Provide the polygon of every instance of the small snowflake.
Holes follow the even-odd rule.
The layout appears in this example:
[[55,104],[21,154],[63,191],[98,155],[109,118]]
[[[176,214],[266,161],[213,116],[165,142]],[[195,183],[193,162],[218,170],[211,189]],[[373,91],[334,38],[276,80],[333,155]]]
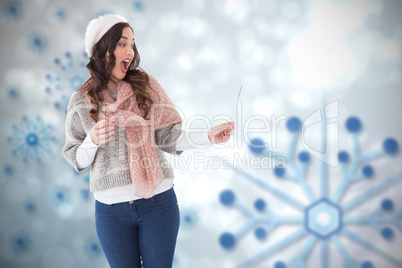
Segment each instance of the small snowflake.
[[16,22],[20,20],[23,17],[24,13],[24,8],[21,1],[19,0],[9,0],[5,2],[2,7],[3,14],[4,16],[7,20]]
[[139,0],[135,0],[133,3],[133,6],[134,10],[139,11],[143,11],[144,9],[144,5],[143,1]]
[[71,193],[70,189],[64,186],[55,186],[50,192],[50,202],[56,206],[63,206],[71,203]]
[[12,165],[8,164],[4,166],[3,169],[3,174],[6,176],[10,176],[10,177],[14,175],[15,171],[14,167]]
[[180,212],[180,218],[181,216],[180,224],[182,229],[188,230],[192,229],[197,225],[198,221],[198,216],[196,211],[190,208],[183,208]]
[[31,200],[28,200],[24,202],[24,208],[26,212],[31,214],[35,212],[36,212],[37,208],[36,204],[35,202]]
[[26,232],[22,231],[16,231],[10,236],[9,240],[9,244],[11,248],[15,253],[20,254],[25,253],[30,249],[31,245],[31,241],[30,237]]
[[34,33],[30,33],[27,38],[27,45],[28,49],[32,51],[34,53],[39,54],[45,51],[48,47],[48,39],[46,35],[41,32],[32,32]]
[[8,93],[8,97],[11,99],[17,99],[19,96],[19,92],[18,88],[17,88],[13,86],[11,87],[9,87],[7,91]]
[[66,19],[66,10],[63,8],[57,8],[54,14],[55,14],[55,16],[58,20],[62,21]]
[[97,238],[90,236],[91,237],[87,238],[84,244],[84,251],[88,257],[89,256],[91,259],[95,259],[98,258],[103,255],[103,252],[100,244]]

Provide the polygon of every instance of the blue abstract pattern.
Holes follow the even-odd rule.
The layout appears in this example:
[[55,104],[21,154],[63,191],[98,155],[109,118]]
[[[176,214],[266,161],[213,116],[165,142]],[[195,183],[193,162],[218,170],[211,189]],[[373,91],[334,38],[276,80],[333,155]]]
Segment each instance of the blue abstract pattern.
[[[402,260],[397,259],[375,245],[375,241],[368,241],[347,228],[352,224],[369,224],[387,240],[393,239],[394,233],[391,224],[402,232],[402,224],[399,220],[402,216],[402,209],[396,212],[392,212],[394,205],[392,199],[384,199],[376,210],[369,215],[353,216],[346,213],[390,187],[402,179],[402,172],[397,173],[369,190],[361,194],[344,204],[340,205],[341,198],[351,184],[373,176],[375,170],[372,166],[365,163],[378,157],[395,154],[399,148],[398,142],[392,138],[386,138],[381,148],[370,153],[362,155],[360,151],[357,134],[361,129],[362,124],[359,118],[352,116],[347,119],[345,126],[352,138],[353,146],[353,161],[347,151],[340,151],[338,157],[343,174],[343,180],[333,196],[329,197],[328,188],[327,164],[322,160],[321,169],[321,197],[316,197],[306,182],[307,168],[310,161],[310,155],[305,151],[298,153],[299,166],[295,164],[294,159],[297,137],[302,125],[300,119],[296,117],[290,117],[287,121],[286,126],[291,135],[290,147],[288,155],[283,155],[266,148],[256,148],[252,145],[250,149],[253,153],[261,155],[271,153],[275,156],[285,158],[292,172],[288,172],[286,168],[278,166],[274,168],[274,175],[281,179],[288,179],[300,184],[309,200],[310,205],[306,206],[290,195],[270,185],[265,181],[243,170],[230,165],[233,171],[273,194],[285,202],[301,211],[304,216],[281,216],[271,210],[263,199],[257,199],[253,205],[259,214],[255,215],[237,200],[233,191],[228,189],[221,192],[220,201],[223,205],[235,207],[248,216],[249,221],[235,233],[224,232],[219,239],[220,245],[226,249],[231,249],[241,237],[255,225],[263,223],[266,227],[257,227],[254,232],[255,237],[261,240],[266,238],[268,233],[281,224],[298,224],[302,226],[299,230],[241,264],[237,267],[251,267],[303,238],[308,238],[302,251],[298,256],[287,261],[280,260],[275,263],[274,268],[299,267],[306,267],[306,262],[308,255],[317,243],[321,249],[321,268],[328,268],[328,246],[331,241],[343,258],[343,267],[347,268],[360,267],[365,268],[374,267],[374,263],[366,259],[355,259],[350,256],[340,240],[341,235],[348,238],[375,254],[402,268]],[[255,145],[265,144],[261,139],[256,138],[250,142]],[[322,122],[323,130],[326,125],[325,118]],[[321,141],[325,142],[325,130]],[[361,165],[363,165],[360,171],[355,170]]]

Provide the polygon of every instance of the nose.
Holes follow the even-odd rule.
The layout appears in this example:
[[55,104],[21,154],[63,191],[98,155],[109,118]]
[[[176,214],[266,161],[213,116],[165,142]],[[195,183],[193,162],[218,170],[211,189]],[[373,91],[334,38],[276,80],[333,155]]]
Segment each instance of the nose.
[[133,54],[133,48],[130,47],[132,46],[126,46],[126,54],[131,55]]

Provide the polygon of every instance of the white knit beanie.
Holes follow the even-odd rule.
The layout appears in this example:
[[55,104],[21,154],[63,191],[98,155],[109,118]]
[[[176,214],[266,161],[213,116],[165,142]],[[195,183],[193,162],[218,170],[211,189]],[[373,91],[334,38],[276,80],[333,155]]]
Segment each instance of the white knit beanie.
[[109,29],[113,27],[116,24],[120,22],[128,22],[123,16],[112,14],[106,14],[90,21],[87,27],[85,37],[85,43],[86,51],[89,57],[91,57],[93,50],[93,46],[101,39],[103,35],[107,33]]

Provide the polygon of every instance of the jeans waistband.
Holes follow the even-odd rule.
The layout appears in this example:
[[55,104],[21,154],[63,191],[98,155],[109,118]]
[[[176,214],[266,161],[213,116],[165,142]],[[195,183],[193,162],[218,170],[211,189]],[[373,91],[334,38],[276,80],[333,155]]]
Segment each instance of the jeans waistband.
[[173,188],[174,184],[172,187],[165,191],[155,195],[152,197],[148,199],[144,199],[144,198],[134,200],[126,201],[127,202],[130,204],[141,202],[143,202],[143,201],[152,199],[153,197],[160,196],[166,194],[170,191],[173,191]]

